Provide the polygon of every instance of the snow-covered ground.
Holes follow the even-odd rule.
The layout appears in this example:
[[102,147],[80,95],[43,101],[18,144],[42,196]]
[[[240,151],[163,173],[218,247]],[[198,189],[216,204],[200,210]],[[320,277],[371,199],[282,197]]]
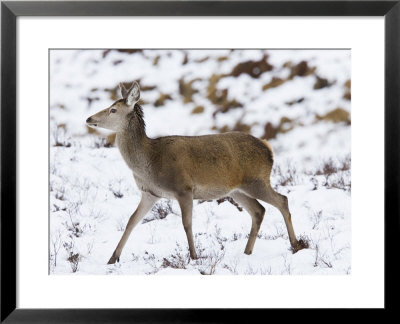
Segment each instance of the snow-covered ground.
[[[104,50],[51,50],[50,55],[50,252],[49,266],[51,274],[164,274],[168,275],[233,274],[349,274],[351,270],[351,215],[350,78],[351,65],[350,50],[157,50],[132,51]],[[251,224],[250,216],[229,202],[194,202],[193,228],[199,260],[191,261],[177,201],[161,200],[133,231],[116,265],[106,265],[120,238],[128,220],[140,200],[140,193],[135,184],[131,172],[125,164],[108,131],[89,131],[85,124],[87,117],[113,103],[120,94],[115,90],[119,82],[130,82],[135,80],[140,82],[148,136],[209,134],[232,130],[246,131],[260,138],[267,138],[275,151],[275,162],[271,182],[277,191],[288,196],[293,224],[297,235],[309,241],[310,248],[292,254],[283,218],[277,209],[263,202],[266,213],[252,256],[243,254]]]

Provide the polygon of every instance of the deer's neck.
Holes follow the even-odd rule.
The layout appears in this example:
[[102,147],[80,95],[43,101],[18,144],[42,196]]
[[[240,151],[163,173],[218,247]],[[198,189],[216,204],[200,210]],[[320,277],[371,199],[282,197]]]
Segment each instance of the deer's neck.
[[147,167],[149,159],[150,151],[150,143],[151,139],[146,136],[145,128],[144,123],[138,122],[140,123],[134,122],[136,123],[128,123],[126,127],[121,131],[117,133],[117,144],[122,156],[127,164],[134,173],[139,174],[146,172]]

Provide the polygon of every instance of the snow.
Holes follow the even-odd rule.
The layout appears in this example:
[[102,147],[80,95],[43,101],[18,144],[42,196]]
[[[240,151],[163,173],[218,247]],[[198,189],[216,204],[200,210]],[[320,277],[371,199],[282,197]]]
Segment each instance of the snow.
[[[351,62],[350,51],[340,50],[193,50],[146,50],[132,54],[115,51],[93,50],[50,50],[50,249],[49,265],[51,274],[175,275],[338,275],[351,273],[351,168],[339,168],[350,156],[351,126],[347,123],[315,119],[339,107],[350,113],[350,101],[344,98],[345,82],[350,79]],[[99,129],[99,134],[89,134],[85,124],[86,118],[113,103],[109,91],[119,83],[138,80],[145,86],[156,86],[153,90],[141,92],[148,136],[211,134],[225,126],[232,127],[239,121],[251,126],[250,131],[254,136],[263,137],[266,122],[277,126],[283,117],[291,119],[293,127],[269,140],[275,152],[275,162],[271,182],[275,189],[288,197],[294,227],[297,237],[305,237],[311,246],[292,255],[283,217],[277,209],[263,202],[266,212],[252,255],[244,255],[244,251],[251,224],[251,217],[227,201],[222,203],[193,201],[193,233],[199,260],[190,260],[179,207],[176,201],[161,200],[157,205],[168,214],[163,219],[153,210],[134,229],[123,251],[119,262],[114,265],[106,264],[120,239],[127,222],[140,200],[140,193],[129,170],[116,147],[104,147],[102,139],[112,132]],[[206,97],[210,75],[229,74],[237,63],[259,59],[268,54],[268,61],[274,68],[255,79],[246,74],[224,77],[217,84],[218,90],[228,89],[228,100],[237,99],[244,107],[214,114],[217,107]],[[316,67],[316,75],[333,83],[328,87],[314,91],[315,75],[297,76],[277,87],[263,91],[262,87],[274,77],[287,78],[290,70],[282,66],[289,61],[294,65],[305,60],[310,67]],[[193,102],[185,103],[179,92],[179,81],[182,77],[186,81],[195,80],[191,86],[198,91],[192,97]],[[155,108],[154,103],[161,93],[170,95],[173,100],[166,100],[164,105]],[[320,173],[329,158],[337,169],[333,174]],[[204,113],[192,114],[193,107],[204,106]],[[301,98],[305,99],[292,105],[285,104]],[[188,64],[182,65],[186,55]]]

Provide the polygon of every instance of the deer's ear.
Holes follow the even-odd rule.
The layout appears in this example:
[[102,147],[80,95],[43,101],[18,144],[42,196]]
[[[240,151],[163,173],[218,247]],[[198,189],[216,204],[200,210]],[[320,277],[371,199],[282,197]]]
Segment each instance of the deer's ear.
[[126,99],[126,104],[131,107],[135,107],[133,106],[139,101],[140,97],[140,91],[139,84],[135,81],[134,81],[129,91],[128,92]]
[[120,81],[119,86],[121,92],[122,98],[126,99],[124,98],[126,98],[128,94],[128,90],[127,90],[122,82],[121,83]]

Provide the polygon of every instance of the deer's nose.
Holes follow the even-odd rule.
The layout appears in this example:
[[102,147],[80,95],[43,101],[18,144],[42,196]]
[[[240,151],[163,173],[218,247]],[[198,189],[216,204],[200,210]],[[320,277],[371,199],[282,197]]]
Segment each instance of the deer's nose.
[[91,117],[89,117],[88,119],[87,117],[86,123],[91,123],[92,121]]

